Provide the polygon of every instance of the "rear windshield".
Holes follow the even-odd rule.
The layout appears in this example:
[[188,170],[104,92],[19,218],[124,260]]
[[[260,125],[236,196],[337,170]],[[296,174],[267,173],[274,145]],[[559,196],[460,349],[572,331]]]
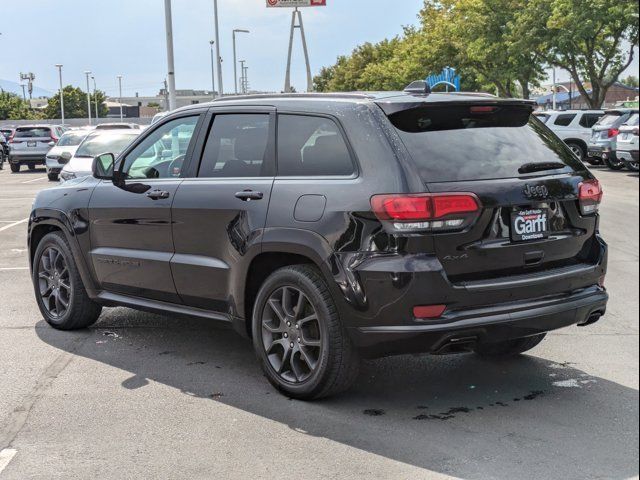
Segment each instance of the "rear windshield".
[[527,106],[494,107],[486,111],[487,107],[449,105],[424,107],[400,112],[389,116],[412,157],[424,182],[441,182],[509,178],[521,176],[519,169],[526,165],[551,162],[565,165],[565,169],[582,170],[582,165],[561,140],[533,115]]
[[51,132],[50,128],[44,127],[25,127],[21,128],[17,128],[14,138],[32,138],[51,137],[50,132]]
[[120,135],[110,134],[108,135],[94,135],[87,137],[77,150],[76,156],[83,157],[93,157],[105,153],[111,153],[115,156],[119,155],[136,137],[136,135],[126,134]]
[[619,121],[622,114],[619,112],[611,112],[606,114],[595,124],[598,126],[609,126],[614,124]]
[[108,130],[127,129],[133,129],[134,127],[130,125],[126,124],[104,124],[96,126],[96,130]]
[[57,146],[78,146],[87,135],[87,132],[80,132],[76,131],[74,132],[68,132],[63,135],[58,141]]

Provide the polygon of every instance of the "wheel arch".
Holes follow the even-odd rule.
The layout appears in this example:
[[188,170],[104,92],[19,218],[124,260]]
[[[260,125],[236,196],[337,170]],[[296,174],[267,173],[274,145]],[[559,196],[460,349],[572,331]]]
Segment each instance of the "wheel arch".
[[33,264],[35,253],[39,244],[47,234],[57,231],[61,232],[65,237],[70,247],[79,272],[88,295],[92,298],[97,297],[97,290],[77,240],[74,226],[66,213],[60,210],[52,209],[37,209],[32,212],[29,222],[28,237],[29,260],[31,270],[33,270]]
[[570,138],[566,138],[563,140],[567,145],[570,143],[574,143],[578,145],[582,148],[584,156],[586,157],[587,155],[588,147],[586,142],[583,139],[571,137]]
[[323,237],[312,231],[285,228],[283,229],[270,229],[265,232],[261,250],[247,265],[244,281],[238,294],[239,301],[237,306],[243,332],[251,337],[251,320],[253,308],[253,303],[260,287],[266,278],[277,269],[293,265],[310,264],[318,268],[329,287],[333,292],[335,283],[329,267],[328,259],[332,253],[328,243]]

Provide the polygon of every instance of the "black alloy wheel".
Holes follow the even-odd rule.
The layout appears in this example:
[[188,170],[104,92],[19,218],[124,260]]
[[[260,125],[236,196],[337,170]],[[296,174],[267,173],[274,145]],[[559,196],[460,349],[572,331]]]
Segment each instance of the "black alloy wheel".
[[38,264],[38,283],[40,295],[43,304],[53,319],[57,319],[63,317],[67,311],[72,298],[73,292],[69,271],[65,258],[61,251],[53,246],[49,246],[43,253]]

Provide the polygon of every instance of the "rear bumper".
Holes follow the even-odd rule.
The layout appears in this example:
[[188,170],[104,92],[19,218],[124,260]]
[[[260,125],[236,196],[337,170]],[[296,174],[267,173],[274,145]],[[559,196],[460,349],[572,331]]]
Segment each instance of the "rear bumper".
[[623,161],[627,165],[630,163],[638,163],[639,159],[639,151],[637,150],[633,151],[619,150],[616,152],[619,160]]
[[[593,263],[584,263],[535,272],[455,283],[451,282],[437,258],[429,255],[394,255],[365,261],[352,270],[342,285],[350,284],[352,288],[346,305],[339,301],[340,313],[355,345],[370,356],[404,353],[425,352],[438,353],[444,343],[469,337],[478,342],[492,342],[533,335],[575,324],[584,324],[593,314],[604,315],[608,298],[605,289],[599,286],[607,271],[607,244],[598,236],[594,236],[591,247]],[[422,305],[447,305],[444,314],[438,319],[421,319],[413,317],[413,307]]]
[[32,163],[37,164],[45,164],[46,158],[46,154],[16,154],[12,152],[9,157],[9,163],[14,164],[28,164]]
[[436,354],[465,351],[477,343],[490,343],[536,335],[572,325],[587,325],[593,323],[605,314],[608,296],[604,288],[595,285],[590,287],[555,297],[491,306],[463,311],[448,315],[444,318],[418,325],[409,325],[352,328],[350,332],[354,344],[368,356],[424,352]]

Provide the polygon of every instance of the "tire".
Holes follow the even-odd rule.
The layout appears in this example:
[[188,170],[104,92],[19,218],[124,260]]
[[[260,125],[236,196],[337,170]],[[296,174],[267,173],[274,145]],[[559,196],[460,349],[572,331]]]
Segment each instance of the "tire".
[[14,173],[18,173],[20,170],[21,165],[19,164],[11,164],[10,167],[12,172]]
[[504,357],[508,357],[518,355],[532,349],[542,342],[546,338],[546,333],[538,335],[510,340],[502,342],[494,343],[478,344],[475,349],[475,353],[485,357],[495,358]]
[[610,155],[612,156],[607,156],[604,160],[605,164],[611,169],[617,171],[621,170],[625,167],[624,162],[621,161],[616,158],[614,154]]
[[58,174],[52,173],[48,173],[47,176],[49,181],[58,181]]
[[638,161],[630,161],[632,162],[627,162],[626,165],[627,169],[633,172],[639,172],[640,170],[640,165]]
[[[291,398],[303,400],[312,400],[333,395],[348,389],[357,377],[359,365],[359,358],[340,320],[335,304],[327,286],[320,273],[313,265],[297,265],[279,269],[266,279],[258,292],[254,305],[252,319],[253,342],[257,357],[268,380],[276,389]],[[290,350],[287,364],[287,346]],[[301,302],[299,293],[306,298]],[[315,316],[315,320],[305,321]],[[287,294],[290,300],[284,301]]]
[[[101,312],[101,307],[90,299],[86,292],[66,237],[61,232],[57,231],[48,234],[40,241],[34,256],[32,278],[37,302],[44,319],[55,329],[64,330],[75,330],[89,327],[96,322]],[[52,292],[45,298],[45,292]],[[55,300],[56,292],[60,302]],[[51,252],[56,252],[55,257]]]
[[36,165],[32,163],[30,163],[28,164],[28,168],[30,171],[34,171],[36,169]]
[[574,154],[578,157],[580,161],[584,161],[586,157],[587,153],[585,149],[581,144],[574,142],[567,142],[567,146],[571,149]]

